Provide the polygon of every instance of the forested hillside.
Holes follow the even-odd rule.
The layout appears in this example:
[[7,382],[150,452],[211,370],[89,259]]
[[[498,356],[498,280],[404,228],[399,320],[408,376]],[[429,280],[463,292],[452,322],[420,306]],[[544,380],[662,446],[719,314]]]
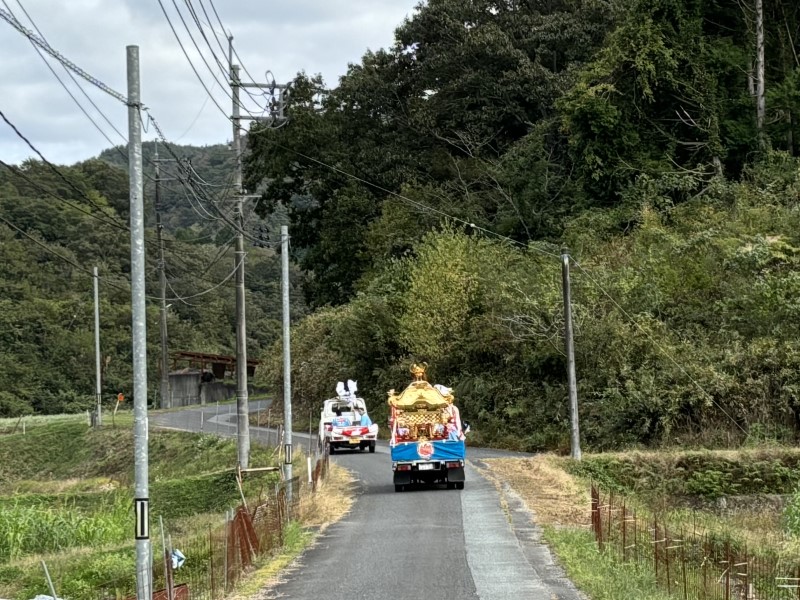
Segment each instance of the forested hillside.
[[[568,410],[562,331],[559,248],[566,243],[572,253],[579,395],[584,438],[591,448],[692,441],[707,444],[737,443],[754,436],[794,437],[800,428],[799,237],[800,164],[794,156],[800,93],[800,5],[788,0],[749,1],[730,3],[702,0],[559,0],[546,2],[430,0],[397,29],[395,46],[366,54],[331,91],[318,77],[298,76],[292,88],[289,126],[250,135],[247,187],[269,183],[259,210],[281,207],[290,213],[295,253],[306,272],[305,298],[317,310],[294,329],[294,401],[311,405],[330,394],[337,378],[355,377],[375,408],[384,406],[386,390],[404,385],[410,361],[427,360],[434,380],[452,386],[478,438],[525,449],[564,448],[568,445]],[[760,62],[757,41],[763,23],[765,61]],[[267,381],[279,382],[280,367],[274,360]]]
[[[101,339],[104,370],[103,393],[110,403],[119,391],[131,397],[130,233],[128,229],[128,177],[125,171],[102,160],[91,160],[65,168],[31,160],[17,167],[0,169],[0,416],[85,410],[93,404],[95,374],[92,267],[99,267]],[[163,184],[173,195],[175,204],[165,206],[165,238],[170,349],[234,354],[235,292],[231,275],[234,265],[231,230],[208,203],[208,199],[178,197],[181,187],[175,181]],[[280,330],[280,260],[272,248],[248,244],[247,281],[248,347],[252,357],[276,340]],[[150,400],[157,399],[159,346],[157,245],[154,227],[147,230],[148,349]],[[211,183],[221,180],[221,171],[204,171],[205,161],[196,160],[197,179]],[[149,222],[154,221],[153,184],[150,180],[145,189],[145,204]],[[218,207],[230,216],[231,204],[222,193]],[[185,211],[205,211],[190,224]],[[302,314],[303,306],[298,293],[295,299],[295,314]],[[192,149],[197,156],[205,156],[204,149]],[[175,170],[166,165],[162,177]]]
[[[163,208],[162,220],[165,227],[179,238],[190,240],[201,234],[209,234],[214,230],[208,227],[209,218],[177,180],[175,162],[171,153],[160,144],[152,142],[145,142],[142,149],[144,171],[146,175],[145,184],[147,193],[154,194],[155,164],[156,155],[160,161],[162,184],[161,197]],[[197,173],[202,175],[202,181],[211,190],[227,189],[232,184],[232,176],[235,163],[232,149],[227,145],[220,144],[202,147],[171,145],[170,149]],[[98,159],[119,167],[127,172],[128,166],[126,149],[120,146],[102,151]],[[154,221],[153,206],[147,213],[149,225]],[[127,218],[127,191],[125,196],[126,204],[120,209]]]
[[[800,93],[800,6],[790,0],[609,0],[498,1],[428,0],[397,31],[394,46],[368,53],[337,83],[299,74],[289,94],[288,123],[277,129],[257,129],[248,136],[246,188],[264,191],[247,228],[257,244],[248,249],[249,352],[266,360],[259,381],[280,389],[279,260],[270,247],[278,224],[289,219],[298,286],[294,297],[293,372],[296,409],[305,415],[345,377],[357,379],[379,420],[387,389],[404,385],[411,361],[427,361],[432,379],[453,387],[475,439],[528,450],[567,448],[568,412],[562,329],[560,248],[566,244],[572,257],[575,337],[582,433],[587,446],[595,449],[668,443],[735,444],[754,438],[794,439],[800,429],[800,274],[800,163],[795,156]],[[55,171],[39,161],[0,171],[0,415],[82,409],[90,404],[93,385],[91,266],[100,266],[106,394],[130,389],[127,187],[123,149],[114,148],[93,160]],[[233,352],[234,288],[223,282],[233,268],[227,198],[233,156],[226,145],[175,148],[193,167],[179,175],[169,161],[162,163],[162,200],[170,286],[170,332],[173,348]],[[145,144],[149,290],[156,295],[152,144]],[[158,331],[154,302],[149,321],[151,386],[155,387]],[[763,62],[757,49],[763,24]],[[187,176],[202,197],[187,191]]]

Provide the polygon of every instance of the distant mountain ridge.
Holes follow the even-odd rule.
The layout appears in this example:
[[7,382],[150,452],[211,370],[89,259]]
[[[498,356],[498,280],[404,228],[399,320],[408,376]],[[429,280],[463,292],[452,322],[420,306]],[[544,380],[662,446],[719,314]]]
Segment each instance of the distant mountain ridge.
[[[163,209],[162,220],[164,227],[180,237],[182,230],[191,228],[196,235],[198,222],[211,218],[188,201],[182,188],[175,180],[174,157],[163,145],[152,142],[143,142],[142,147],[145,181],[145,208],[149,223],[154,217],[154,199],[155,159],[157,146],[161,169],[162,187],[161,192]],[[235,164],[234,156],[229,144],[219,144],[204,146],[180,145],[170,144],[171,151],[182,159],[187,159],[204,183],[200,183],[211,197],[222,199],[226,196],[225,190],[231,185]],[[104,150],[97,158],[127,171],[126,148],[120,146]]]

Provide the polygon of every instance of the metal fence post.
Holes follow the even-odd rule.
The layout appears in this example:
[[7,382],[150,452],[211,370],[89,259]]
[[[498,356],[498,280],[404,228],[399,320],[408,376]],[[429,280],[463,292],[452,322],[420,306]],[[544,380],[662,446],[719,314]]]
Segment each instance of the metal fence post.
[[688,600],[688,585],[687,581],[686,558],[685,550],[686,544],[686,534],[685,530],[682,530],[681,556],[682,570],[682,575],[684,595],[684,600]]
[[671,595],[671,584],[670,563],[669,556],[670,544],[667,526],[665,521],[664,530],[664,549],[665,566],[667,587],[667,591],[668,595]]
[[213,561],[214,549],[212,528],[209,524],[209,570],[210,576],[211,598],[213,600],[216,595],[215,582],[214,559]]
[[730,548],[730,544],[728,540],[726,540],[725,544],[726,564],[726,568],[725,572],[726,576],[725,581],[725,600],[730,600],[730,586],[731,564]]
[[59,600],[57,595],[51,578],[45,562],[44,560],[40,560],[41,564],[44,571],[45,577],[50,591],[52,596],[53,600]]
[[654,561],[654,565],[655,579],[658,583],[658,537],[659,539],[658,530],[658,525],[657,518],[655,515],[653,519],[654,524],[653,537]]
[[623,500],[622,515],[622,558],[623,562],[627,562],[627,523],[626,502],[627,501]]

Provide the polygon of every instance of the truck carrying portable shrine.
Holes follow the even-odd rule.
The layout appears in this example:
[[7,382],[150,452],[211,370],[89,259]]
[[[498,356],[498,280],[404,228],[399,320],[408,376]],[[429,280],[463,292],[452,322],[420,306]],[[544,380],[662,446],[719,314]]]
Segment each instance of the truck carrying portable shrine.
[[446,483],[449,489],[463,489],[465,480],[465,434],[458,409],[455,405],[452,390],[440,385],[431,385],[426,378],[426,365],[414,365],[410,368],[414,379],[407,388],[398,394],[393,390],[388,391],[388,402],[390,409],[389,423],[391,430],[390,445],[395,492],[401,492],[414,483]]

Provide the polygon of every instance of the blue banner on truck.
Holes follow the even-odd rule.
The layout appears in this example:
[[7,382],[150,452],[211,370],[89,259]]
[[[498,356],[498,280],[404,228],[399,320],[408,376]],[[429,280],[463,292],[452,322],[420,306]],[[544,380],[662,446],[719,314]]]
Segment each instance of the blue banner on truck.
[[419,442],[401,442],[391,448],[391,460],[397,462],[401,461],[434,460],[443,461],[464,459],[466,449],[464,441],[423,441]]

